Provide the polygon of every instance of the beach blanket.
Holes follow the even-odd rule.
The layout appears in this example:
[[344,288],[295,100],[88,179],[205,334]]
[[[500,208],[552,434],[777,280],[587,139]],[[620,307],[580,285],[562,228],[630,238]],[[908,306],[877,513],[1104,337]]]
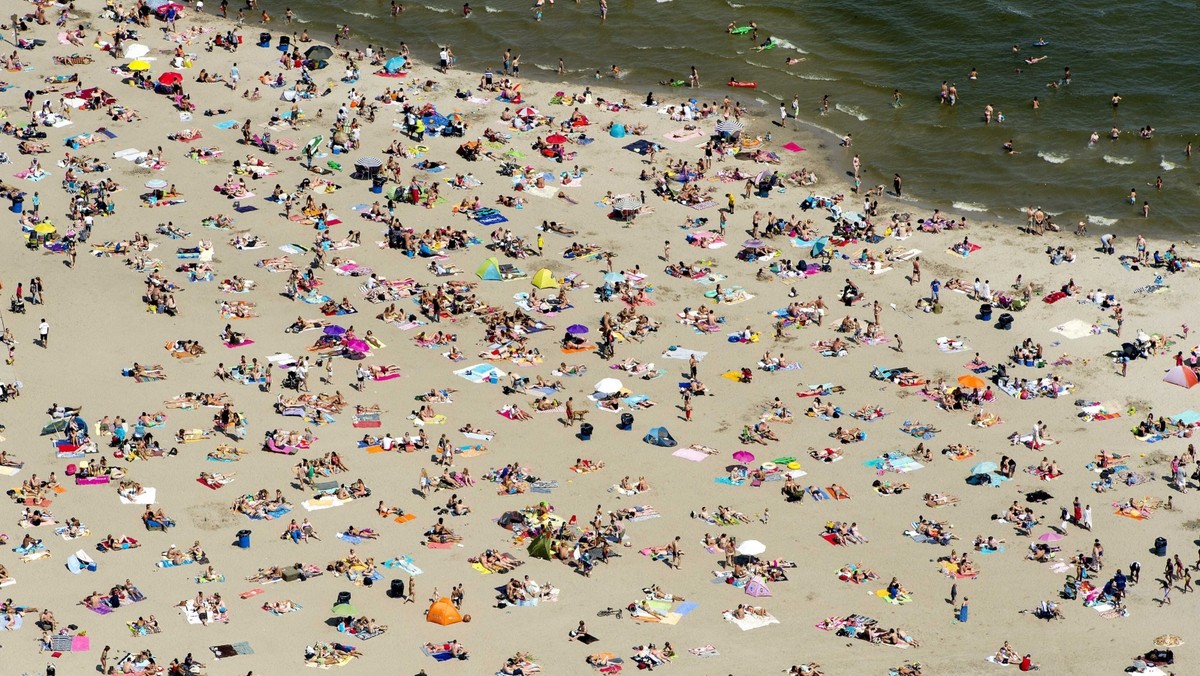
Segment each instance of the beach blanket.
[[743,631],[747,631],[764,627],[774,624],[779,624],[779,620],[769,614],[765,616],[749,615],[741,619],[736,618],[728,611],[722,614],[725,620],[737,626]]
[[121,495],[120,498],[121,503],[127,505],[151,505],[155,503],[156,495],[156,489],[152,487],[145,487],[142,494],[138,495],[131,499]]

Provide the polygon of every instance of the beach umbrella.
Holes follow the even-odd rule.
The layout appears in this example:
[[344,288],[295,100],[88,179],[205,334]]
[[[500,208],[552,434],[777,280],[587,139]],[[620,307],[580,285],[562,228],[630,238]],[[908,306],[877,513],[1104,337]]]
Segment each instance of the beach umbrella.
[[618,273],[614,271],[605,274],[603,279],[607,283],[616,283],[621,282],[625,280],[625,275],[622,273]]
[[131,62],[127,65],[127,69],[134,72],[150,71],[151,66],[148,62],[140,59]]
[[150,51],[149,47],[143,44],[137,43],[128,43],[123,49],[123,54],[124,58],[137,59],[148,54]]
[[990,473],[996,470],[999,467],[993,462],[988,461],[986,462],[982,462],[974,466],[971,470],[971,474],[983,474]]
[[755,461],[755,457],[750,451],[741,450],[733,453],[732,458],[739,462],[747,463]]
[[616,199],[614,203],[614,209],[618,211],[634,211],[640,209],[642,205],[641,201],[634,197],[630,196],[627,196]]
[[333,56],[333,52],[328,46],[318,45],[309,48],[305,53],[305,57],[310,60],[328,60]]
[[345,343],[345,348],[354,352],[365,353],[370,351],[370,346],[364,341],[357,339],[349,340]]
[[957,382],[964,387],[972,389],[977,389],[985,387],[986,383],[982,379],[975,375],[968,374],[958,377]]
[[384,163],[379,159],[372,156],[366,156],[355,161],[356,166],[371,168],[374,167],[381,167]]
[[742,464],[732,464],[734,465],[729,465],[725,467],[725,472],[730,472],[736,470],[744,470],[748,469],[746,465]]
[[519,109],[516,113],[517,116],[523,118],[529,118],[536,117],[540,115],[539,111],[535,108],[531,107],[526,107]]
[[753,249],[765,247],[765,243],[758,239],[750,239],[742,243],[743,248]]
[[605,378],[598,382],[595,387],[595,391],[604,394],[614,394],[621,391],[622,387],[622,383],[617,378]]
[[155,189],[159,189],[167,187],[168,184],[166,180],[160,179],[153,179],[148,181],[144,184],[146,188]]
[[317,135],[311,139],[305,146],[303,150],[306,155],[315,155],[323,140],[323,136]]
[[589,332],[589,328],[586,326],[578,324],[572,324],[567,329],[567,333],[574,335],[581,335],[585,334]]
[[50,421],[44,425],[40,433],[41,436],[52,434],[63,431],[67,428],[68,420],[65,418],[59,418]]
[[731,119],[726,119],[717,123],[715,128],[718,133],[736,133],[745,129],[745,124],[737,120]]
[[402,56],[392,56],[384,65],[385,72],[394,73],[401,71],[406,64],[406,59]]
[[336,616],[342,616],[346,617],[358,615],[357,609],[352,605],[348,603],[336,604],[331,608],[331,612]]
[[1064,536],[1062,534],[1052,531],[1048,531],[1038,537],[1038,541],[1046,543],[1055,542],[1062,540]]
[[568,141],[567,137],[561,134],[552,134],[545,139],[545,142],[554,145],[559,145],[564,144]]
[[323,334],[331,336],[338,336],[342,335],[346,333],[346,329],[338,325],[331,325],[323,328]]
[[756,540],[745,540],[737,546],[736,551],[740,554],[747,556],[756,556],[766,551],[766,545]]
[[56,229],[55,226],[48,222],[44,221],[34,226],[33,231],[39,234],[49,234],[55,232]]
[[166,86],[171,86],[182,81],[183,77],[181,73],[172,71],[164,72],[158,79],[158,82]]

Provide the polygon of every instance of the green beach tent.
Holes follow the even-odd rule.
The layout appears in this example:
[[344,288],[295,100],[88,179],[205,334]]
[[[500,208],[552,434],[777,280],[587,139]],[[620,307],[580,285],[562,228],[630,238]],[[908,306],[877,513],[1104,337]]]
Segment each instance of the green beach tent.
[[476,273],[479,278],[486,281],[501,281],[501,276],[498,261],[494,256],[485,260],[477,270]]

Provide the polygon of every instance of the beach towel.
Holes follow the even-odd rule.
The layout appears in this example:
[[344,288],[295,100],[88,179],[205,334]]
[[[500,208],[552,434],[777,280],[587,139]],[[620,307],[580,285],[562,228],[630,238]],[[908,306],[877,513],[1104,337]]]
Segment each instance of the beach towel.
[[152,487],[146,487],[141,495],[136,496],[132,499],[128,498],[123,495],[119,496],[122,504],[129,505],[151,505],[155,503],[156,495],[156,489]]
[[670,348],[662,353],[662,357],[665,358],[688,360],[694,355],[697,361],[701,361],[707,356],[707,352],[691,350],[672,346],[673,349]]
[[739,627],[743,631],[747,631],[764,627],[774,624],[779,624],[779,620],[769,614],[765,616],[749,615],[741,619],[736,619],[731,613],[727,612],[722,614],[726,621],[730,622]]

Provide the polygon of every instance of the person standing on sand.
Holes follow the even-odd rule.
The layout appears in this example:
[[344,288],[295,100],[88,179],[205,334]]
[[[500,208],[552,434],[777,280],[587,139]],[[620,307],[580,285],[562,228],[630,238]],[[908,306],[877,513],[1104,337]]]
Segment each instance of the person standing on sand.
[[912,260],[912,273],[910,277],[910,287],[921,280],[920,261],[920,257],[918,256]]
[[897,173],[894,174],[893,183],[894,191],[897,197],[902,196],[902,177]]
[[698,72],[697,68],[693,65],[690,70],[690,77],[689,79],[691,88],[700,88],[700,81]]

